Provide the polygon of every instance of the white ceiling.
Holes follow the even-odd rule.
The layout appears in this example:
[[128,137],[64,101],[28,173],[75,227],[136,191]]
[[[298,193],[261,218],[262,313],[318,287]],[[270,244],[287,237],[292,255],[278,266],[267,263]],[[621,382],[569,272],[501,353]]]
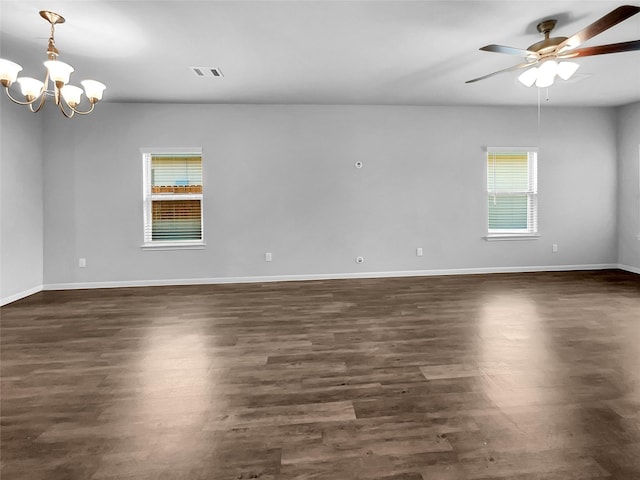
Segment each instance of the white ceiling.
[[[625,2],[621,1],[390,1],[362,0],[340,1],[235,1],[41,0],[0,0],[1,32],[0,56],[22,64],[25,76],[43,77],[48,25],[37,13],[42,9],[57,11],[68,20],[56,28],[56,43],[62,60],[77,68],[71,81],[92,78],[107,84],[104,101],[131,102],[426,105],[531,105],[537,103],[537,89],[520,86],[513,71],[469,85],[465,81],[521,62],[519,57],[479,51],[479,47],[492,43],[524,48],[541,39],[535,25],[543,19],[556,18],[560,21],[552,36],[569,36]],[[550,105],[616,106],[640,101],[640,51],[581,58],[576,80],[556,82],[548,91]],[[585,46],[640,39],[640,13],[587,42]],[[222,69],[224,78],[196,78],[190,66],[210,66]]]

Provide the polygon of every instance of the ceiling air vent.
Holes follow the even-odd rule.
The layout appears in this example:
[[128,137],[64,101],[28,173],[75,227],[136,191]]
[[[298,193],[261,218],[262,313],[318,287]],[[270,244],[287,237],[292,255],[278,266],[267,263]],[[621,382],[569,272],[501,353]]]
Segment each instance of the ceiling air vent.
[[198,77],[223,77],[222,71],[218,68],[212,67],[190,67],[191,71]]

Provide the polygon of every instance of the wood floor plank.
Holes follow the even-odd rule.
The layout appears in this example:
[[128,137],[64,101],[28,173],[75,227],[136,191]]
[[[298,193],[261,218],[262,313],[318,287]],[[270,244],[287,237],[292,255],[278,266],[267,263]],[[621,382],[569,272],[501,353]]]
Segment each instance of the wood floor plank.
[[42,292],[0,308],[0,477],[15,480],[241,480],[250,479],[273,480],[638,480],[640,471],[640,275],[606,269],[602,271],[343,280],[227,285],[207,285]]

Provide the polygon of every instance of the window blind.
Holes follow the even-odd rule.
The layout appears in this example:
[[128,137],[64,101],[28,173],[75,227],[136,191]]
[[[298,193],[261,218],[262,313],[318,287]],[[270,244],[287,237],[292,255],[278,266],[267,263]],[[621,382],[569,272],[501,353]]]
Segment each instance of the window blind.
[[203,189],[202,158],[201,153],[144,153],[145,177],[144,185],[145,207],[144,236],[145,244],[189,244],[203,241],[203,220],[202,211]]
[[501,234],[525,234],[537,233],[537,153],[530,151],[503,151],[487,150],[487,191],[488,233]]
[[[154,193],[201,193],[202,189],[202,166],[201,157],[185,156],[187,157],[177,156],[151,155],[151,182]],[[186,187],[196,187],[194,188],[184,188]]]
[[201,200],[154,200],[152,203],[152,241],[195,240],[202,240],[201,212]]

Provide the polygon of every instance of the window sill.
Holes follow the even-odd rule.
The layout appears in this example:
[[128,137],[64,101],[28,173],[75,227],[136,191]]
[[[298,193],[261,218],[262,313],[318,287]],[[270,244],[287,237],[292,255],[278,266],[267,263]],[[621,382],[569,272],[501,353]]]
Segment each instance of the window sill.
[[507,241],[530,240],[536,240],[540,238],[540,234],[530,234],[490,234],[484,237],[483,238],[487,241]]
[[167,242],[163,243],[159,242],[154,242],[141,245],[141,250],[200,250],[206,248],[206,243],[202,242],[185,243],[173,242]]

